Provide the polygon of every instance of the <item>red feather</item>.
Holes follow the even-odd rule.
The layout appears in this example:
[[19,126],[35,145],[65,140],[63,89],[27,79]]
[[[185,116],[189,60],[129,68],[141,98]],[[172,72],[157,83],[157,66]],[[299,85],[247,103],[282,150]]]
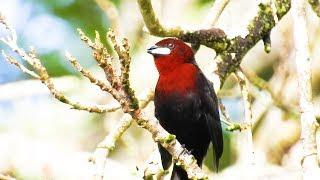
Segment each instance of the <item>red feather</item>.
[[175,94],[177,93],[183,95],[181,94],[186,94],[197,90],[196,85],[196,79],[198,72],[199,74],[198,69],[195,65],[191,64],[187,63],[189,64],[183,64],[175,68],[174,70],[167,73],[162,73],[159,78],[156,91],[161,93],[165,95],[171,94]]

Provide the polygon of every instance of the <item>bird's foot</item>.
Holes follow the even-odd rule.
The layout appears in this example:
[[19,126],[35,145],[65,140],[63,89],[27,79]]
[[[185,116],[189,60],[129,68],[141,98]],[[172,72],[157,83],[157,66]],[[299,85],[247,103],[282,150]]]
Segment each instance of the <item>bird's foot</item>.
[[185,144],[180,145],[182,146],[183,150],[179,155],[179,158],[182,154],[187,153],[188,155],[192,155],[193,149],[189,150],[185,147]]

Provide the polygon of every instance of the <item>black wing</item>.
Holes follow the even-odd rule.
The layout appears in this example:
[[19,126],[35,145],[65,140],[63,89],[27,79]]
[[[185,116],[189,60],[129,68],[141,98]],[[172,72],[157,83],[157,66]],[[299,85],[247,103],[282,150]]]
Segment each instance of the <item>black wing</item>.
[[206,78],[200,70],[198,84],[199,85],[201,90],[200,94],[202,114],[206,120],[207,125],[214,152],[213,156],[215,159],[214,166],[215,164],[215,168],[218,172],[219,160],[222,156],[223,148],[223,139],[222,130],[219,113],[219,108],[216,94],[213,87],[213,83],[212,83],[208,80]]

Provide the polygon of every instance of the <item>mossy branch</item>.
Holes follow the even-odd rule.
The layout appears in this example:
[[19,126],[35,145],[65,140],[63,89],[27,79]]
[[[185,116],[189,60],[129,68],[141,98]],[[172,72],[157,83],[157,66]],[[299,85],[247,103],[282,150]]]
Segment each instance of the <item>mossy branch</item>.
[[[243,58],[250,49],[258,42],[264,39],[268,40],[270,32],[275,25],[275,14],[279,20],[290,10],[290,0],[277,0],[273,3],[260,3],[258,13],[248,26],[249,34],[245,37],[238,36],[234,38],[228,38],[222,29],[215,28],[198,30],[194,31],[188,30],[184,30],[179,27],[171,28],[167,28],[162,25],[154,12],[152,5],[151,0],[137,0],[142,16],[150,34],[161,37],[176,37],[181,39],[186,42],[193,43],[198,43],[213,49],[218,53],[218,69],[217,73],[220,77],[220,85],[222,86],[225,80],[230,74],[238,69]],[[268,41],[267,42],[266,50],[270,50]]]
[[187,42],[192,43],[201,44],[214,49],[218,51],[227,48],[226,34],[221,30],[217,28],[213,28],[206,30],[193,31],[189,30],[184,30],[179,27],[167,28],[162,25],[157,17],[154,12],[152,5],[151,0],[137,0],[140,8],[140,11],[143,17],[145,23],[150,33],[150,34],[161,37],[176,37],[181,39]]
[[[241,63],[243,58],[246,54],[255,44],[261,40],[265,40],[266,44],[265,48],[268,53],[270,47],[269,36],[272,29],[275,25],[274,15],[272,5],[269,3],[263,4],[265,3],[260,3],[259,6],[258,14],[251,22],[248,27],[249,34],[244,37],[238,36],[234,38],[229,40],[230,47],[229,45],[226,50],[219,54],[217,58],[219,60],[217,73],[220,77],[221,82],[221,86],[223,85],[224,81],[230,74],[230,73],[234,72],[239,69]],[[277,11],[277,16],[279,20],[289,11],[290,7],[290,1],[287,0],[281,1],[276,0],[275,4]]]

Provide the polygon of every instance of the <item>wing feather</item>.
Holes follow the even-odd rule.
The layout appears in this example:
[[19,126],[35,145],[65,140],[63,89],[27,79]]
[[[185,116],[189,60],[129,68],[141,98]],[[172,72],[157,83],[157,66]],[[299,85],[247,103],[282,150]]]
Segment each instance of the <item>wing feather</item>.
[[219,113],[217,97],[214,90],[213,85],[209,80],[207,80],[203,73],[199,73],[199,85],[203,87],[199,88],[203,91],[201,92],[200,93],[200,98],[202,103],[201,106],[203,114],[206,120],[207,125],[213,147],[214,152],[213,156],[215,159],[214,161],[215,169],[218,170],[219,163],[219,159],[221,158],[223,150],[223,139],[222,130]]

